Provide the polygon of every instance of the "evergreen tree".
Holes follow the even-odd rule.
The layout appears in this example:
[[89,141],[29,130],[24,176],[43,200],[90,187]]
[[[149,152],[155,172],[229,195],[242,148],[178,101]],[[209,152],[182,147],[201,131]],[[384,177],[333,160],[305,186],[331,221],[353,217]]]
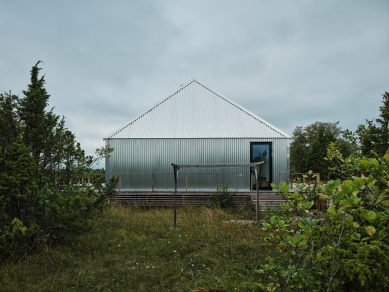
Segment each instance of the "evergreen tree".
[[48,122],[54,117],[47,117],[51,114],[46,113],[46,108],[48,104],[49,97],[44,86],[45,82],[44,76],[39,78],[39,71],[42,69],[37,66],[42,62],[38,61],[35,66],[32,66],[30,83],[27,90],[23,90],[24,97],[20,100],[19,107],[19,115],[24,127],[23,136],[23,142],[27,145],[31,146],[32,155],[35,159],[37,161],[41,160],[41,155],[45,147],[45,143],[50,131],[50,126],[54,126]]
[[382,156],[385,154],[387,149],[389,149],[389,92],[385,92],[382,96],[382,104],[379,108],[380,113],[380,117],[374,120],[366,120],[366,125],[359,125],[356,132],[360,145],[362,154],[368,156],[372,154],[372,151],[376,153],[377,155]]
[[382,104],[379,109],[380,111],[380,117],[376,119],[377,127],[379,130],[376,139],[375,151],[380,155],[384,155],[389,147],[389,93],[385,92],[382,96]]
[[39,77],[39,61],[32,67],[30,82],[21,99],[9,93],[0,96],[0,257],[11,254],[17,254],[24,246],[30,250],[34,248],[38,242],[46,242],[51,239],[67,238],[71,235],[88,228],[90,219],[103,209],[107,198],[112,197],[115,193],[115,187],[117,180],[113,178],[105,187],[103,183],[104,177],[92,178],[92,186],[84,184],[81,189],[78,184],[94,171],[90,167],[96,160],[106,157],[113,149],[109,147],[103,147],[96,150],[96,156],[86,156],[84,151],[76,140],[75,135],[65,127],[64,118],[54,114],[52,110],[47,110],[49,100],[49,96],[44,86],[45,82],[44,76]]
[[2,157],[14,140],[19,134],[20,130],[19,129],[19,120],[16,111],[18,100],[18,96],[12,95],[10,91],[9,93],[0,94],[0,144],[1,152],[0,157]]

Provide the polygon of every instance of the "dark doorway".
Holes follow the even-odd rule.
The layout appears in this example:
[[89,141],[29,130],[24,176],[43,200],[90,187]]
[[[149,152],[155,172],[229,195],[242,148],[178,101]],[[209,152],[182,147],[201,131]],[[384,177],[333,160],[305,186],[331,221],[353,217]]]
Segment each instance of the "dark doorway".
[[[262,167],[258,189],[271,189],[270,183],[272,183],[272,142],[250,142],[250,162],[256,162],[263,161],[265,162]],[[255,176],[251,175],[251,186],[250,186],[252,190],[256,190],[257,187],[256,184]],[[251,168],[250,170],[251,174],[254,174],[254,170]]]

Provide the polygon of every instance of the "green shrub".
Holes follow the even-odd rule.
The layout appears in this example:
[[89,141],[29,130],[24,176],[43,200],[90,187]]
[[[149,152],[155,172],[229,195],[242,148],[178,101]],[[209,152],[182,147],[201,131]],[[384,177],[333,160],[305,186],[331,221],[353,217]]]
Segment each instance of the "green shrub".
[[[389,226],[389,193],[387,189],[389,182],[389,150],[382,158],[360,158],[352,157],[344,158],[332,143],[328,150],[327,159],[331,162],[337,162],[332,171],[339,170],[344,178],[330,181],[325,184],[320,182],[317,188],[304,193],[297,191],[293,193],[289,192],[289,186],[284,183],[271,186],[278,190],[279,194],[291,200],[282,206],[284,211],[273,216],[267,221],[263,223],[263,228],[267,233],[263,247],[267,252],[267,263],[261,263],[257,271],[261,278],[260,282],[254,285],[260,289],[271,291],[387,291],[389,287]],[[329,208],[323,212],[312,208],[315,202],[310,199],[314,195],[318,195],[320,200],[329,200]]]
[[232,193],[229,189],[227,185],[221,185],[220,190],[217,192],[213,192],[210,199],[210,203],[212,207],[223,208],[234,208],[235,204],[234,200],[235,192]]

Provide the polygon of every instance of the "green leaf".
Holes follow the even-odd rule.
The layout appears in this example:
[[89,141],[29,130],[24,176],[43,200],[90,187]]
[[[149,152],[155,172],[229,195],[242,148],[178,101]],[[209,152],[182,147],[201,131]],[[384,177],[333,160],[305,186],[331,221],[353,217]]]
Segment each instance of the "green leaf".
[[351,207],[352,205],[352,203],[348,200],[350,199],[345,199],[341,201],[341,204],[345,207]]
[[304,238],[298,242],[298,246],[301,246],[306,245],[307,242],[305,238]]
[[299,232],[296,232],[293,238],[295,240],[293,241],[297,243],[299,242],[305,237],[298,231]]
[[386,163],[388,163],[389,165],[389,154],[387,153],[386,153],[383,158],[385,159]]
[[351,199],[353,204],[356,205],[360,203],[361,202],[361,198],[356,197],[358,196],[352,195],[350,199]]
[[312,229],[309,225],[305,225],[303,229],[304,229],[305,233],[308,234],[308,235],[312,233]]
[[341,200],[345,197],[344,196],[343,192],[338,192],[332,196],[332,199],[336,201]]
[[329,207],[327,211],[328,214],[333,217],[337,215],[336,211],[334,207]]
[[351,239],[359,241],[361,239],[361,235],[359,233],[355,233],[351,235]]
[[373,236],[376,232],[376,230],[374,226],[369,226],[365,227],[366,232],[369,236]]
[[264,228],[263,229],[263,230],[267,230],[272,228],[272,225],[267,223],[263,223]]
[[367,181],[366,178],[361,178],[358,183],[360,187],[366,184]]
[[361,216],[366,219],[366,220],[370,222],[375,220],[376,216],[377,216],[375,212],[374,211],[370,211],[366,212],[367,211],[361,211]]
[[350,224],[352,224],[353,220],[354,219],[352,215],[350,215],[346,218],[346,222]]
[[277,217],[276,216],[272,216],[270,219],[270,224],[274,225],[276,223],[277,219]]
[[296,246],[296,242],[295,242],[293,237],[289,236],[288,235],[287,240],[291,246],[295,247]]
[[370,162],[366,159],[362,159],[361,161],[360,159],[360,163],[364,168],[368,168],[370,166]]
[[367,214],[367,220],[369,221],[373,221],[376,217],[376,213],[373,211],[369,211]]
[[321,259],[322,252],[318,252],[316,255],[316,259],[319,260]]
[[290,186],[285,184],[281,186],[281,191],[284,193],[288,193],[290,189]]

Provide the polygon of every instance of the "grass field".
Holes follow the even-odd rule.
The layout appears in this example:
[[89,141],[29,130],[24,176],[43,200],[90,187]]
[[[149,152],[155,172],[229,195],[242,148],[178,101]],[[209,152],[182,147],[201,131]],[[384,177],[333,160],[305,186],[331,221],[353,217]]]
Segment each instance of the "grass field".
[[261,226],[255,223],[243,224],[229,221],[237,219],[255,219],[255,210],[250,206],[234,212],[202,207],[184,207],[177,210],[177,229],[173,229],[173,210],[169,208],[155,208],[149,209],[133,206],[111,205],[106,213],[96,221],[95,225],[89,232],[55,247],[43,247],[37,252],[22,259],[16,263],[9,262],[0,266],[1,291],[191,291],[201,286],[207,289],[218,288],[224,291],[245,291],[243,283],[258,281],[258,276],[254,271],[263,260],[265,252],[261,246]]

